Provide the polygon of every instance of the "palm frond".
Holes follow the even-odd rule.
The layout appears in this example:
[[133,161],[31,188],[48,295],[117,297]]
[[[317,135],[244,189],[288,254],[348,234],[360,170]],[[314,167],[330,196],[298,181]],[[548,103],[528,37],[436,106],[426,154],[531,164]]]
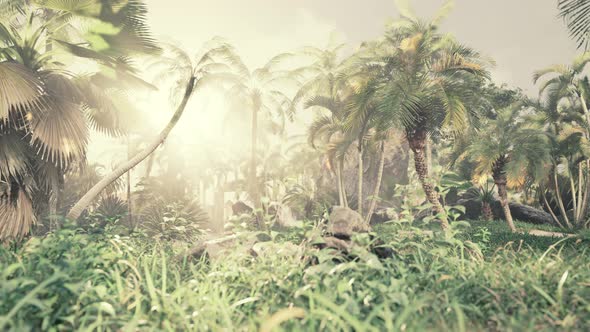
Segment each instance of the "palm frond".
[[560,12],[560,16],[564,19],[570,32],[570,35],[575,39],[578,44],[578,48],[587,48],[590,35],[590,1],[586,0],[559,0],[558,4],[558,8]]
[[0,62],[0,122],[8,119],[12,111],[24,113],[29,111],[33,112],[40,109],[43,104],[40,98],[43,94],[44,84],[37,75],[22,65],[14,62]]

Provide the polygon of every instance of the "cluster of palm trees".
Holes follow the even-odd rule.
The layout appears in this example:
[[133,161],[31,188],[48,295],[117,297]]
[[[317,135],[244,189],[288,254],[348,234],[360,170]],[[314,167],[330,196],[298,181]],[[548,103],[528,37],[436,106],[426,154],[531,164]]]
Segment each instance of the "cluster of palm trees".
[[[350,55],[345,45],[332,45],[324,49],[310,47],[273,57],[266,65],[255,69],[248,68],[231,45],[215,37],[194,58],[176,46],[155,43],[145,23],[146,6],[139,0],[36,1],[32,0],[0,1],[0,33],[0,238],[18,238],[28,233],[38,217],[50,215],[51,229],[58,227],[57,213],[66,174],[84,168],[90,128],[115,137],[127,134],[122,118],[129,105],[125,94],[135,88],[152,89],[156,88],[140,78],[132,59],[137,56],[157,55],[158,80],[170,78],[175,82],[176,111],[160,134],[150,143],[96,183],[71,208],[66,216],[75,221],[105,189],[148,157],[162,144],[182,116],[191,96],[212,84],[224,90],[238,113],[249,117],[250,151],[244,175],[249,198],[257,208],[270,173],[261,161],[260,139],[269,133],[285,140],[285,124],[302,108],[316,111],[307,135],[310,146],[321,151],[327,169],[334,174],[338,205],[355,207],[368,224],[379,200],[388,144],[401,144],[392,139],[401,137],[412,152],[416,176],[443,230],[449,228],[448,216],[431,172],[432,151],[443,153],[442,146],[453,144],[455,160],[471,166],[469,177],[485,182],[491,175],[509,227],[515,230],[509,207],[508,189],[513,188],[535,193],[540,205],[552,214],[555,223],[565,227],[586,227],[590,194],[590,161],[588,146],[590,135],[590,114],[587,107],[590,82],[584,71],[590,58],[585,52],[570,66],[554,66],[536,73],[533,80],[541,82],[538,101],[512,94],[507,104],[490,95],[489,70],[494,62],[439,30],[440,23],[450,8],[450,1],[430,20],[421,19],[402,7],[402,18],[387,26],[382,38],[364,43]],[[563,0],[560,5],[575,35],[583,39],[583,23],[574,23],[576,7]],[[356,168],[356,193],[347,194],[345,170]],[[284,63],[296,56],[309,60],[306,65],[284,70]],[[84,63],[93,72],[81,74],[70,70],[66,62]],[[374,187],[366,190],[364,180],[369,169],[374,170]],[[299,171],[309,176],[302,164]]]

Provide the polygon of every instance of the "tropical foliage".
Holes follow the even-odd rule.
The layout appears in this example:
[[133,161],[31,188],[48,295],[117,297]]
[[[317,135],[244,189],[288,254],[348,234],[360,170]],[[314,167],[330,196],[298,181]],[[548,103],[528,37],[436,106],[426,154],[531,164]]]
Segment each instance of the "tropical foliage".
[[[406,1],[398,1],[399,17],[386,25],[380,36],[356,46],[331,40],[325,47],[307,46],[268,57],[263,65],[253,66],[246,54],[221,37],[211,38],[195,55],[174,43],[154,39],[147,23],[147,5],[139,0],[0,0],[0,330],[262,330],[414,331],[433,330],[585,330],[590,319],[587,248],[590,223],[590,100],[589,53],[583,52],[567,65],[551,65],[530,74],[539,91],[533,95],[493,80],[494,61],[445,31],[444,21],[454,4],[449,0],[428,20],[417,15]],[[560,0],[557,7],[580,50],[588,43],[590,1]],[[109,157],[98,156],[88,147],[96,138],[108,140]],[[214,131],[213,138],[201,135],[200,130]]]

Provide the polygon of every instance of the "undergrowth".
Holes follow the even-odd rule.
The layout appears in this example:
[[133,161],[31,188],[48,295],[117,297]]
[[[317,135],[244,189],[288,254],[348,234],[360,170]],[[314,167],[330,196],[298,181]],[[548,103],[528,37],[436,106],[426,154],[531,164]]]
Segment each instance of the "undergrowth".
[[[390,223],[376,227],[374,235],[397,253],[394,258],[380,260],[364,247],[368,239],[360,240],[355,260],[336,263],[331,252],[312,250],[292,229],[288,235],[274,234],[275,241],[266,243],[270,250],[255,257],[248,252],[236,251],[220,259],[193,261],[177,246],[139,238],[110,236],[106,234],[86,234],[69,228],[42,238],[33,238],[22,246],[0,249],[0,330],[33,331],[41,330],[56,331],[156,331],[249,330],[406,331],[446,330],[451,331],[498,330],[528,331],[539,330],[585,330],[590,319],[590,269],[587,240],[539,238],[522,235],[507,235],[495,230],[484,236],[481,228],[493,226],[476,223],[470,227],[457,222],[451,235],[431,234],[403,223]],[[292,250],[285,250],[285,241],[295,241]]]

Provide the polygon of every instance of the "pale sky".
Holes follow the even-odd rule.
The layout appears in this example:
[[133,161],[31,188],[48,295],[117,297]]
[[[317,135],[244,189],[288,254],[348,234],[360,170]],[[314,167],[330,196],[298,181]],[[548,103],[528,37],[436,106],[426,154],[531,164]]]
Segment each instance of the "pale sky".
[[[388,20],[398,16],[393,0],[147,0],[149,24],[155,36],[165,41],[174,41],[193,54],[208,40],[215,36],[225,37],[234,45],[248,66],[261,66],[274,55],[293,50],[305,45],[326,46],[332,33],[336,33],[340,39],[355,48],[363,41],[377,38],[381,35]],[[555,63],[570,63],[576,53],[575,44],[569,37],[562,21],[557,17],[556,0],[456,0],[455,6],[443,25],[443,30],[454,34],[458,40],[495,59],[497,65],[493,72],[495,81],[523,88],[530,95],[536,95],[536,90],[531,81],[533,71]],[[220,133],[225,106],[223,99],[210,93],[204,93],[193,97],[179,125],[174,129],[171,139],[190,146],[194,144],[212,146],[243,144],[248,140],[228,137]],[[154,123],[154,134],[162,129],[174,110],[167,100],[168,88],[162,87],[161,91],[142,98],[137,104]],[[115,163],[125,158],[125,148],[120,142],[93,135],[93,143],[90,148],[89,159],[98,161],[111,160]],[[413,5],[420,16],[429,17],[443,4],[444,0],[413,0]],[[193,148],[197,152],[203,148]]]
[[[291,50],[305,44],[325,45],[331,31],[335,31],[342,35],[347,42],[356,47],[359,43],[380,36],[387,19],[398,16],[393,0],[147,0],[150,12],[149,17],[150,25],[156,35],[170,37],[189,48],[197,49],[204,41],[216,35],[223,36],[233,42],[249,63],[255,65],[261,64],[274,54]],[[535,92],[531,81],[532,71],[554,63],[569,63],[576,53],[575,44],[569,37],[562,21],[557,17],[556,0],[455,0],[455,7],[443,25],[444,30],[452,33],[462,42],[495,59],[498,64],[494,72],[496,80],[521,87],[531,93]],[[431,16],[444,1],[440,0],[412,0],[411,2],[420,15]]]

